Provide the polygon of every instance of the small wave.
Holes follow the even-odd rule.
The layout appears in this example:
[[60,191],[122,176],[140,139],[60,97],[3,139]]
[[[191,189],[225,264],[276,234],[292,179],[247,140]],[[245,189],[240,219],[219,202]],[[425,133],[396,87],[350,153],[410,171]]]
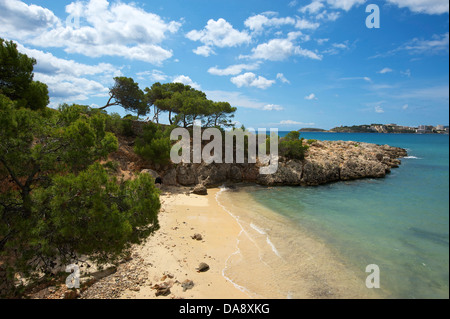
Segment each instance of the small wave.
[[251,229],[252,228],[260,234],[266,236],[266,240],[267,244],[271,247],[272,251],[280,258],[282,257],[280,255],[273,243],[271,242],[269,237],[266,232],[254,224],[252,222],[250,225]]
[[275,254],[276,255],[280,258],[281,258],[280,254],[279,253],[272,242],[270,240],[268,236],[267,236],[266,240],[268,245],[272,248],[272,250]]
[[252,228],[256,231],[262,235],[266,235],[266,232],[257,226],[252,223],[250,224],[251,228]]
[[414,156],[407,156],[402,158],[407,159],[423,159],[415,156]]

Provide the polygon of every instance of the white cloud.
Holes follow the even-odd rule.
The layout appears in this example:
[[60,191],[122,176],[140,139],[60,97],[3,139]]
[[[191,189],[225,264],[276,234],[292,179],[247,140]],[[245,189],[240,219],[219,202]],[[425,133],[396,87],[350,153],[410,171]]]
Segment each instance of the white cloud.
[[315,17],[317,20],[334,21],[338,19],[341,15],[341,12],[337,11],[327,12],[329,11],[325,10],[315,16]]
[[153,71],[148,71],[140,72],[136,73],[136,74],[140,80],[145,80],[150,79],[151,81],[158,82],[162,82],[167,80],[168,78],[168,76],[161,71],[159,70],[151,70]]
[[448,52],[449,46],[449,32],[441,35],[433,35],[432,40],[427,40],[415,38],[397,49],[396,51],[403,50],[409,51],[410,53],[417,54],[438,54],[444,52]]
[[408,109],[409,105],[407,104],[406,104],[402,106],[403,111],[404,110]]
[[383,74],[392,72],[394,71],[390,68],[386,67],[377,72],[378,73]]
[[278,79],[283,83],[290,83],[290,81],[285,77],[283,73],[278,73],[276,77]]
[[[43,47],[61,47],[68,53],[76,53],[91,57],[112,56],[117,56],[133,60],[138,60],[155,64],[159,64],[172,56],[172,52],[161,47],[160,43],[166,38],[168,33],[176,33],[182,24],[175,21],[166,22],[158,15],[147,12],[133,4],[126,4],[119,2],[111,4],[105,0],[91,0],[86,2],[77,1],[66,6],[66,12],[69,16],[77,14],[80,18],[80,28],[74,23],[63,23],[54,19],[51,11],[42,8],[44,22],[48,20],[52,23],[43,23],[47,29],[34,34],[29,32],[21,32],[23,27],[19,24],[13,25],[9,24],[8,28],[13,28],[15,32],[14,37],[31,44]],[[9,1],[5,3],[18,3],[25,5],[21,1]]]
[[193,50],[194,53],[198,55],[203,55],[201,56],[207,57],[211,55],[211,54],[215,54],[214,50],[210,47],[206,45],[204,46],[200,46]]
[[384,113],[384,111],[381,106],[375,106],[375,112],[378,113]]
[[35,35],[47,29],[55,26],[60,23],[59,19],[55,16],[53,12],[45,8],[33,4],[28,5],[21,1],[17,0],[2,0],[0,3],[0,24],[2,33],[10,37],[29,35]]
[[321,45],[329,41],[329,39],[327,38],[324,38],[320,39],[315,39],[316,42],[320,45]]
[[264,27],[280,27],[284,25],[293,25],[296,23],[294,19],[290,17],[280,18],[274,17],[269,19],[266,15],[260,14],[249,17],[244,23],[244,25],[253,31],[258,32],[262,31]]
[[332,46],[339,49],[346,49],[348,48],[348,44],[346,43],[333,43]]
[[400,71],[401,74],[407,76],[407,77],[411,77],[411,71],[412,70],[408,69],[404,71]]
[[[193,41],[198,41],[203,42],[204,46],[211,47],[215,46],[221,48],[228,47],[232,47],[244,44],[250,42],[251,36],[245,31],[239,31],[233,28],[233,26],[224,19],[221,18],[216,21],[212,19],[210,19],[204,29],[200,30],[193,30],[186,34],[187,38]],[[207,49],[202,49],[198,52],[203,53]]]
[[366,0],[327,0],[327,3],[332,7],[337,9],[341,9],[347,11],[348,11],[354,6],[358,6],[366,2]]
[[292,55],[294,50],[294,46],[292,42],[287,39],[273,39],[268,42],[258,45],[256,48],[252,49],[253,53],[252,57],[256,59],[261,59],[275,61],[279,61],[284,60]]
[[90,97],[107,97],[108,95],[109,89],[100,83],[96,81],[78,77],[62,74],[51,75],[40,73],[35,73],[35,79],[48,85],[49,90],[49,94],[52,100],[56,99],[61,102],[67,101],[74,102],[74,100],[86,100]]
[[250,87],[256,87],[262,89],[266,89],[274,84],[276,82],[273,80],[269,80],[261,76],[257,76],[253,73],[252,72],[248,72],[241,75],[231,78],[231,82],[237,86],[239,88],[243,86]]
[[414,12],[420,13],[433,14],[441,14],[449,12],[449,4],[448,0],[386,0],[389,2],[396,5],[401,8],[407,8]]
[[37,63],[34,68],[35,72],[47,74],[63,74],[75,76],[95,75],[104,73],[119,75],[120,71],[112,65],[108,63],[102,63],[95,65],[89,65],[76,62],[73,60],[67,60],[55,57],[53,54],[34,49],[30,49],[18,43],[17,45],[19,51],[27,55],[36,59]]
[[215,67],[211,67],[208,71],[208,73],[215,75],[224,76],[232,75],[236,75],[240,74],[243,70],[250,71],[255,70],[259,68],[259,63],[255,63],[251,64],[242,64],[232,65],[224,69],[219,69],[216,65]]
[[[34,68],[34,79],[42,82],[48,85],[51,106],[56,107],[58,103],[66,102],[70,103],[87,100],[92,97],[107,97],[109,91],[108,87],[113,81],[113,77],[122,75],[121,69],[114,66],[108,63],[101,63],[94,65],[90,65],[59,58],[50,53],[28,48],[18,42],[18,50],[23,53],[36,59],[37,63]],[[95,75],[95,80],[89,78]]]
[[313,1],[308,5],[304,6],[299,9],[300,12],[304,13],[309,12],[310,14],[314,14],[324,7],[324,4],[320,1]]
[[252,49],[253,54],[249,57],[256,59],[261,59],[273,61],[281,61],[286,59],[294,54],[297,55],[308,57],[308,58],[320,60],[322,57],[315,53],[309,50],[300,47],[293,44],[292,40],[286,39],[273,39],[268,42],[258,45],[256,48]]
[[364,76],[366,77],[350,77],[340,78],[340,80],[363,80],[368,82],[372,82],[371,78]]
[[212,100],[217,101],[224,101],[229,102],[232,106],[237,107],[241,107],[245,108],[261,110],[270,111],[274,110],[277,111],[284,110],[281,106],[273,104],[269,104],[261,102],[252,98],[247,97],[240,92],[236,92],[222,91],[217,90],[215,91],[206,91],[207,97]]
[[305,99],[308,100],[318,100],[318,98],[314,95],[316,94],[312,93],[307,96],[305,96]]
[[273,104],[267,104],[269,105],[265,105],[262,109],[268,111],[273,111],[271,110],[280,111],[284,109],[279,105]]
[[317,60],[321,60],[322,58],[322,56],[314,52],[307,49],[299,48],[301,47],[296,47],[294,51],[295,54],[298,55],[310,58],[311,59]]
[[180,83],[191,86],[191,87],[195,89],[200,90],[200,85],[192,80],[189,76],[181,75],[179,75],[175,77],[172,82],[175,83]]
[[292,0],[292,1],[288,3],[289,8],[290,7],[294,7],[298,4],[297,0]]
[[317,29],[320,25],[320,24],[316,22],[312,22],[305,19],[299,18],[296,23],[295,26],[296,28],[301,29]]
[[313,126],[316,124],[314,123],[306,123],[297,121],[289,120],[283,120],[278,123],[273,123],[271,124],[278,125],[298,125]]

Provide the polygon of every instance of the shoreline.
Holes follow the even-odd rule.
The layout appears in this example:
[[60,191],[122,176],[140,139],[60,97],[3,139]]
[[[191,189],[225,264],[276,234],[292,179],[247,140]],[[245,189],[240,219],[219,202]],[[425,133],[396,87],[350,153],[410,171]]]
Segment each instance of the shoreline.
[[[302,236],[292,248],[297,250],[287,254],[284,247],[279,251],[284,234],[276,235],[259,221],[251,221],[240,211],[230,211],[230,207],[221,203],[218,197],[228,193],[219,188],[209,188],[206,196],[190,194],[190,188],[168,187],[161,194],[162,207],[159,218],[161,228],[144,243],[133,248],[132,260],[118,266],[116,273],[98,281],[81,294],[81,298],[91,299],[100,298],[143,299],[259,299],[372,298],[380,298],[380,296],[354,287],[363,283],[333,255],[325,245],[306,235]],[[286,226],[282,216],[278,216],[273,221],[277,231]],[[209,271],[197,273],[196,268],[203,262],[209,265]],[[170,291],[165,295],[155,296],[160,287],[168,287]],[[186,290],[183,288],[189,280],[194,284]],[[272,217],[276,214],[267,210],[263,215]],[[196,234],[200,234],[202,238],[198,240],[191,238]],[[287,234],[286,241],[292,241],[292,234]],[[255,206],[256,211],[262,209]]]

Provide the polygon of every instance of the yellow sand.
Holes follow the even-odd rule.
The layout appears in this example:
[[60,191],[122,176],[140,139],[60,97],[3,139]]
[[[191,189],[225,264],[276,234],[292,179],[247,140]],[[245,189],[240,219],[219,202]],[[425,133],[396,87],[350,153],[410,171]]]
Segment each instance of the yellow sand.
[[[170,298],[174,297],[215,299],[222,298],[249,298],[249,295],[240,290],[222,275],[227,260],[237,249],[237,238],[241,230],[237,222],[216,203],[215,196],[219,189],[209,189],[207,196],[182,193],[176,194],[163,193],[161,197],[162,207],[159,219],[161,228],[155,235],[150,238],[145,245],[139,247],[138,252],[144,263],[150,263],[154,266],[148,269],[149,279],[155,283],[161,282],[160,278],[164,272],[170,273],[175,277],[171,280],[182,282],[187,279],[194,281],[194,287],[184,292],[180,284],[174,284],[171,290],[171,296],[156,298]],[[148,285],[141,286],[140,292],[126,291],[122,298],[155,298],[155,290]],[[211,268],[205,272],[199,273],[195,270],[201,262],[207,263]],[[198,241],[190,238],[196,233],[201,234],[204,240]],[[186,192],[186,188],[179,190]]]

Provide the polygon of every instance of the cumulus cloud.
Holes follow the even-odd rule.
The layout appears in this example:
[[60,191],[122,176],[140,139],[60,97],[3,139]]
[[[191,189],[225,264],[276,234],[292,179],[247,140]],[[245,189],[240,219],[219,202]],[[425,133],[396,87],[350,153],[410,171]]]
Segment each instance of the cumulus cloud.
[[21,34],[26,35],[34,35],[43,32],[42,31],[60,24],[59,20],[52,11],[37,5],[28,5],[21,1],[17,0],[4,0],[0,2],[0,12],[3,12],[0,16],[0,24],[2,32],[11,37]]
[[280,111],[284,109],[280,105],[270,104],[265,103],[252,98],[250,98],[240,92],[236,92],[224,91],[217,90],[215,91],[206,91],[207,97],[212,100],[219,101],[225,101],[229,102],[232,106],[239,107],[254,109],[268,111]]
[[441,14],[449,12],[449,4],[448,0],[387,0],[387,2],[394,4],[401,8],[407,8],[414,12],[420,13],[433,14]]
[[251,64],[240,64],[232,65],[224,69],[220,69],[216,66],[209,69],[208,68],[208,73],[215,75],[222,76],[236,75],[240,74],[244,70],[248,71],[255,70],[259,68],[259,63],[255,63]]
[[308,100],[318,100],[318,98],[314,95],[316,94],[312,93],[307,96],[305,96],[305,99]]
[[192,80],[189,76],[183,75],[178,75],[177,77],[176,75],[172,82],[175,83],[180,83],[191,86],[193,88],[199,90],[201,89],[200,85]]
[[290,81],[285,77],[283,73],[278,73],[276,77],[278,79],[283,83],[290,83]]
[[308,5],[304,6],[299,9],[300,12],[305,13],[307,12],[311,14],[317,13],[318,11],[324,7],[324,4],[320,1],[313,1]]
[[237,86],[239,88],[244,86],[247,87],[254,87],[262,89],[266,89],[274,84],[276,82],[273,80],[269,80],[261,76],[257,76],[257,75],[251,72],[248,72],[241,75],[231,78],[231,82]]
[[[117,2],[111,4],[105,0],[92,0],[84,2],[76,1],[66,6],[66,13],[75,20],[80,20],[81,24],[75,23],[70,19],[69,23],[59,21],[50,10],[32,5],[28,6],[17,0],[8,0],[0,5],[4,6],[13,3],[18,7],[22,8],[22,16],[26,14],[31,23],[46,28],[44,32],[37,28],[38,33],[34,32],[22,32],[25,24],[11,20],[16,18],[7,17],[8,29],[13,29],[15,38],[27,43],[42,47],[59,47],[70,53],[76,53],[91,57],[112,56],[117,56],[133,60],[138,60],[155,64],[160,64],[172,56],[172,52],[160,46],[161,42],[166,38],[168,34],[177,32],[182,23],[174,21],[166,22],[158,15],[147,12],[133,4],[128,4]],[[10,6],[6,9],[11,10]]]
[[263,14],[259,14],[249,17],[244,23],[244,25],[253,31],[258,32],[262,31],[265,27],[280,27],[284,25],[293,25],[296,23],[295,19],[290,17],[280,18],[274,17],[270,18]]
[[349,11],[352,7],[361,5],[362,4],[366,2],[366,0],[327,0],[327,3],[333,8],[337,9],[341,9],[345,11]]
[[214,50],[210,47],[206,45],[204,46],[202,46],[198,47],[192,51],[196,54],[199,55],[206,57],[210,56],[211,54],[215,54]]
[[320,24],[316,22],[312,22],[308,20],[301,18],[299,18],[296,22],[295,27],[299,29],[317,29],[320,25]]
[[280,61],[284,60],[293,55],[298,55],[306,57],[313,59],[320,60],[322,57],[312,51],[294,45],[293,40],[287,39],[273,39],[268,42],[258,45],[256,48],[252,49],[253,54],[250,57],[254,59],[261,59],[273,61]]
[[202,49],[197,48],[195,52],[196,54],[205,55],[210,52],[210,49],[215,46],[221,48],[238,46],[250,42],[251,36],[245,31],[239,31],[233,28],[233,26],[224,19],[220,17],[217,21],[210,19],[204,29],[200,30],[193,30],[185,34],[187,38],[193,41],[199,41],[204,44]]
[[[120,69],[108,63],[102,63],[91,65],[80,63],[73,60],[68,60],[59,58],[50,53],[35,49],[31,49],[19,43],[17,45],[19,51],[37,60],[34,70],[34,79],[42,82],[48,85],[50,99],[53,106],[57,106],[58,103],[81,101],[87,100],[92,97],[108,97],[109,87],[113,81],[113,77],[123,75]],[[95,80],[91,78],[95,75]]]

